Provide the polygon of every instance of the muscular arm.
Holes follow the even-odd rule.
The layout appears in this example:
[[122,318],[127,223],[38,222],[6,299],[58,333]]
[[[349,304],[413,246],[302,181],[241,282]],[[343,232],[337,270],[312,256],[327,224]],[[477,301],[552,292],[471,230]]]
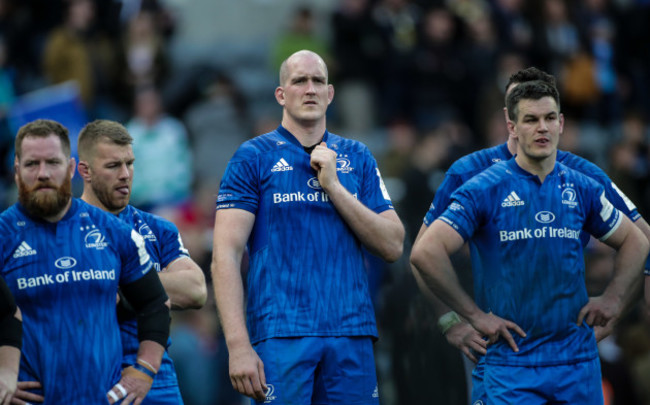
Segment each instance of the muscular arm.
[[[650,307],[650,257],[648,257],[645,266],[646,274],[644,278],[644,284],[643,293],[645,300],[646,305]],[[634,224],[637,226],[650,242],[650,226],[644,218],[639,218]]]
[[[9,405],[13,395],[17,388],[17,382],[21,353],[20,348],[15,346],[13,342],[9,344],[2,344],[0,347],[0,404],[5,405]],[[12,322],[9,327],[6,322],[2,322],[3,327],[19,328],[20,324],[15,321],[21,322],[22,318],[20,310],[16,308],[15,313],[7,316],[12,318]],[[5,333],[8,331],[4,330],[1,332]]]
[[207,289],[204,274],[200,267],[189,257],[180,257],[172,262],[158,274],[167,294],[171,301],[172,309],[199,309],[204,305],[207,298]]
[[[443,333],[448,342],[463,352],[467,358],[476,363],[478,360],[474,353],[475,352],[482,355],[486,355],[486,342],[478,332],[465,320],[461,320],[460,322],[447,328]],[[437,319],[451,311],[451,309],[442,301],[427,287],[418,270],[411,263],[411,269],[417,284],[420,290],[430,304]],[[414,244],[418,242],[428,227],[423,223],[416,238]]]
[[584,319],[588,324],[604,326],[611,320],[619,317],[624,308],[629,307],[636,294],[641,285],[643,268],[650,248],[650,243],[639,228],[633,225],[627,217],[623,217],[621,224],[615,232],[604,242],[617,250],[615,261],[613,276],[602,295],[598,297],[590,299],[588,303],[580,312],[578,319],[579,325]]
[[470,296],[464,291],[452,266],[450,256],[461,248],[464,242],[461,236],[448,225],[440,220],[436,220],[424,231],[419,239],[414,244],[411,255],[411,264],[416,271],[416,278],[420,278],[421,285],[426,286],[424,293],[429,297],[436,296],[455,311],[467,319],[471,319],[481,312]]
[[[132,403],[139,404],[147,394],[153,382],[153,378],[159,369],[169,336],[170,317],[169,312],[170,302],[155,270],[151,269],[137,280],[120,286],[123,294],[131,304],[137,315],[137,322],[139,347],[136,364],[124,368],[120,381],[107,392],[107,399],[111,405],[122,398],[122,404],[127,405]],[[143,363],[146,367],[142,368]]]
[[401,222],[394,210],[388,210],[378,214],[371,210],[353,196],[339,181],[336,169],[336,152],[328,148],[324,142],[314,149],[311,156],[311,165],[317,171],[319,183],[326,192],[339,213],[358,238],[371,253],[375,254],[389,262],[394,262],[402,256],[405,231]]
[[261,401],[265,398],[266,384],[263,365],[262,361],[252,348],[245,321],[244,306],[244,289],[241,274],[241,264],[245,246],[254,225],[255,217],[252,213],[239,209],[226,209],[217,211],[215,220],[212,263],[211,267],[216,303],[229,352],[229,371],[232,385],[238,392]]
[[480,309],[462,287],[451,264],[450,256],[461,248],[464,242],[460,234],[442,220],[436,220],[425,230],[420,239],[414,245],[411,255],[411,263],[420,275],[425,285],[448,306],[468,320],[476,330],[488,337],[490,343],[495,342],[501,335],[516,352],[518,349],[508,329],[512,329],[522,336],[526,336],[522,329],[513,322],[500,318],[492,314],[487,314]]

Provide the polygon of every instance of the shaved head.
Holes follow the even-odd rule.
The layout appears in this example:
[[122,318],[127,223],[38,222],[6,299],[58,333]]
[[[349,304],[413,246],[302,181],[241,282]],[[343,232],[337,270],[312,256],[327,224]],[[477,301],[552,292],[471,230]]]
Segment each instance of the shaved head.
[[279,85],[283,86],[290,75],[290,68],[293,63],[298,60],[304,58],[313,58],[317,59],[322,66],[325,73],[326,79],[328,75],[327,67],[324,61],[319,55],[314,52],[307,50],[301,50],[294,53],[282,62],[279,73]]

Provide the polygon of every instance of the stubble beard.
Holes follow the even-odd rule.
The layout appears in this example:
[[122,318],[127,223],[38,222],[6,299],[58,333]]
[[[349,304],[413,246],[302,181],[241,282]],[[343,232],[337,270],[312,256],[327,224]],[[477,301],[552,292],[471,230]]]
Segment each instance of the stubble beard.
[[93,192],[101,204],[110,212],[116,212],[121,210],[127,206],[128,202],[128,197],[123,203],[118,200],[111,198],[111,191],[106,187],[100,187],[95,184],[97,183],[91,183],[91,185]]

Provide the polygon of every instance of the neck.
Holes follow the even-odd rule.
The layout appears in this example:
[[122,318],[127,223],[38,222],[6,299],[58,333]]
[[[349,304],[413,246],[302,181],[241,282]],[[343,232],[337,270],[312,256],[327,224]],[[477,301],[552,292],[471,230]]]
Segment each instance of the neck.
[[541,159],[534,159],[529,157],[522,153],[518,153],[515,160],[520,167],[526,171],[537,176],[540,180],[540,182],[544,182],[546,176],[551,173],[555,165],[556,159],[556,155],[555,153],[545,158]]
[[326,129],[326,122],[324,118],[318,121],[306,123],[302,122],[296,122],[295,120],[289,119],[285,116],[282,121],[282,126],[298,139],[302,146],[311,146],[320,142],[322,139]]
[[89,204],[115,215],[117,215],[125,208],[121,208],[116,210],[110,210],[97,198],[95,194],[84,189],[84,190],[80,199]]
[[517,142],[513,137],[509,136],[507,142],[507,146],[508,150],[513,156],[516,155],[517,151]]
[[51,223],[55,223],[61,220],[66,214],[70,208],[72,199],[69,199],[67,203],[63,209],[58,213],[55,215],[45,217],[41,218],[46,221]]

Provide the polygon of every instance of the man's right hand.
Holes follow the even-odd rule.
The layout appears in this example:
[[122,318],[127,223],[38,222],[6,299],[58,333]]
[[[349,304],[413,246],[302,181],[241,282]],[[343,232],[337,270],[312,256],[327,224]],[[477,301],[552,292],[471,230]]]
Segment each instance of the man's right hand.
[[519,351],[518,347],[510,331],[513,330],[522,337],[526,337],[526,333],[514,322],[504,319],[491,313],[486,313],[482,312],[474,319],[470,319],[471,325],[480,333],[488,339],[487,344],[493,344],[501,337],[505,339],[509,345],[515,352]]
[[451,327],[446,331],[445,336],[449,344],[450,344],[461,350],[472,362],[477,363],[478,359],[473,353],[477,353],[482,356],[486,354],[487,342],[478,331],[477,331],[468,323],[463,321]]
[[232,385],[235,390],[242,394],[259,401],[264,401],[266,397],[267,388],[263,362],[249,343],[237,349],[229,348],[229,372]]
[[37,381],[19,381],[17,384],[17,388],[12,398],[11,403],[13,405],[23,405],[35,403],[44,403],[44,397],[40,395],[31,392],[28,390],[42,389],[42,385]]

